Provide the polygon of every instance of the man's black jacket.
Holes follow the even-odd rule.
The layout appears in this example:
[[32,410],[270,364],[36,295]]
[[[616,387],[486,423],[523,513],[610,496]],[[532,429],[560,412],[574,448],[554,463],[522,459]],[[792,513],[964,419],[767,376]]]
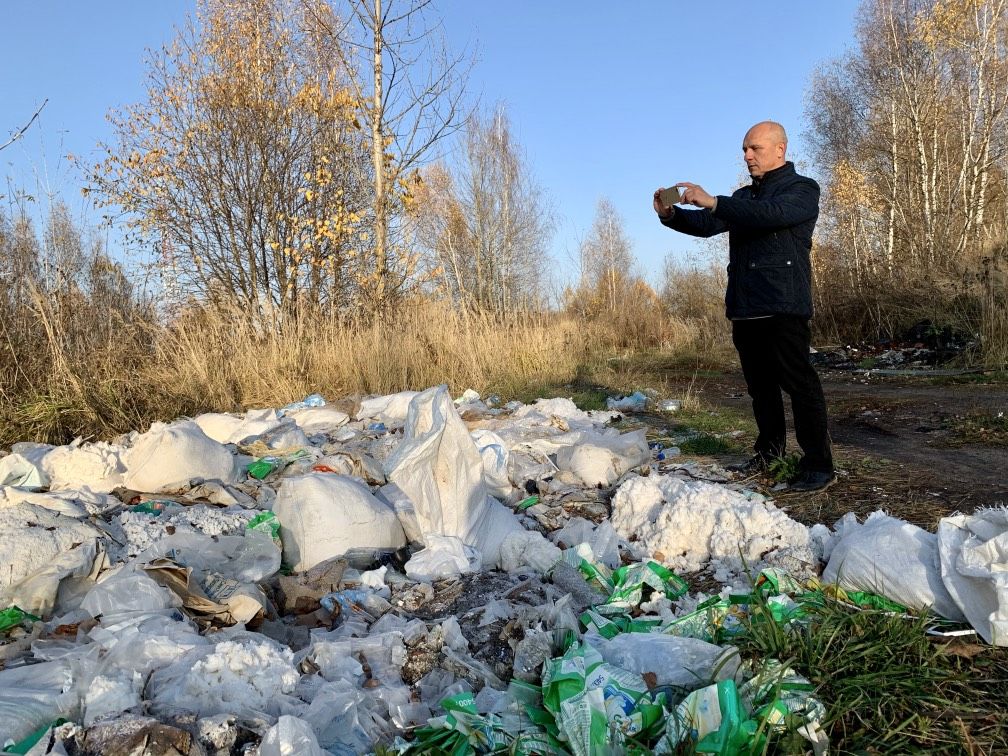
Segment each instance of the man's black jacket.
[[726,293],[726,316],[732,320],[778,314],[795,315],[811,319],[812,313],[810,252],[814,227],[818,216],[820,189],[814,180],[797,174],[790,160],[783,166],[768,172],[748,186],[735,191],[731,197],[718,196],[715,210],[685,210],[675,206],[673,215],[661,221],[665,226],[693,236],[708,237],[727,231],[729,235],[728,283]]

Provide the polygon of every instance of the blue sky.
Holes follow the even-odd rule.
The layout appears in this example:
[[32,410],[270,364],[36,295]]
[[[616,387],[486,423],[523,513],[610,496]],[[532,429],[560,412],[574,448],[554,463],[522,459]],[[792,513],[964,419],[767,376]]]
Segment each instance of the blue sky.
[[[643,274],[656,281],[665,254],[686,255],[693,242],[658,225],[650,205],[653,189],[682,180],[698,182],[713,194],[730,191],[742,173],[741,139],[749,124],[767,117],[782,121],[791,135],[790,157],[803,158],[803,100],[814,68],[852,46],[857,0],[784,0],[762,3],[739,0],[704,3],[591,0],[515,0],[495,3],[478,0],[434,0],[450,45],[477,51],[469,89],[487,105],[504,102],[536,178],[558,214],[553,256],[565,268],[591,223],[599,196],[609,196],[623,217]],[[20,2],[3,3],[3,31],[0,35],[0,144],[25,123],[46,96],[50,101],[23,140],[0,152],[0,195],[17,185],[44,199],[46,191],[61,193],[76,212],[86,212],[74,168],[62,158],[68,153],[94,160],[96,142],[110,137],[105,113],[143,97],[145,49],[165,44],[193,6],[191,0],[39,0]]]

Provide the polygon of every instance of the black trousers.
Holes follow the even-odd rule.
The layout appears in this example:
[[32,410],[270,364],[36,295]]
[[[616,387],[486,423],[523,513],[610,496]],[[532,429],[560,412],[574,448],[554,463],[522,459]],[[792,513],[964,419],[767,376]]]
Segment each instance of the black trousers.
[[796,438],[804,454],[800,467],[804,470],[825,472],[834,470],[827,424],[826,405],[820,381],[809,359],[811,333],[808,321],[801,317],[779,315],[766,318],[733,321],[733,342],[738,352],[759,433],[755,446],[756,453],[769,460],[784,455],[786,440],[786,426],[782,390],[791,397]]

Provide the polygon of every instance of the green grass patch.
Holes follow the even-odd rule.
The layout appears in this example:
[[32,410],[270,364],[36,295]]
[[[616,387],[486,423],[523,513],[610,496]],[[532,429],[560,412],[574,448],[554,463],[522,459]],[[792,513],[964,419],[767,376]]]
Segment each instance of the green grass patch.
[[684,454],[699,456],[714,456],[729,453],[735,450],[734,446],[723,439],[706,433],[702,433],[679,444],[680,451]]
[[739,411],[729,408],[719,408],[715,410],[684,408],[675,414],[673,429],[692,430],[713,435],[725,434],[734,431],[741,430],[754,436],[756,432],[755,422],[750,412]]
[[769,610],[763,601],[753,604],[748,633],[737,641],[743,653],[756,659],[777,658],[806,677],[816,686],[816,696],[828,709],[825,725],[831,739],[831,749],[844,753],[1002,753],[1008,751],[1008,650],[959,641],[936,643],[924,633],[932,621],[929,617],[909,618],[876,611],[860,611],[829,601],[811,610],[806,623],[786,629],[770,620]]

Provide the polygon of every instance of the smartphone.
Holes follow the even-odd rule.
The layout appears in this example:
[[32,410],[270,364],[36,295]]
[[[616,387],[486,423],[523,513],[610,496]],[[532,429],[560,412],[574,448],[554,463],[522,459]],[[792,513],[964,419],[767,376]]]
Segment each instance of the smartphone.
[[662,204],[668,207],[670,207],[681,202],[681,196],[678,188],[676,187],[667,188],[661,189],[659,193],[659,198]]

